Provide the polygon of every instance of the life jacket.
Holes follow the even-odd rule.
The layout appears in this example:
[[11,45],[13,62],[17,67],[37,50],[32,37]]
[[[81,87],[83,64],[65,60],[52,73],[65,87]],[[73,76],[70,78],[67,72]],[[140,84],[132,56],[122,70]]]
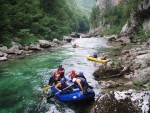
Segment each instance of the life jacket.
[[96,58],[97,58],[97,54],[94,54],[93,57]]
[[60,74],[57,74],[56,76],[56,80],[60,80],[61,76],[60,78]]
[[75,73],[71,73],[70,75],[71,79],[75,78],[76,74]]
[[64,82],[65,83],[61,83],[60,89],[62,90],[66,88],[67,87],[68,87],[66,83]]
[[64,69],[63,68],[59,68],[58,71],[59,74],[63,74],[64,72],[63,73]]

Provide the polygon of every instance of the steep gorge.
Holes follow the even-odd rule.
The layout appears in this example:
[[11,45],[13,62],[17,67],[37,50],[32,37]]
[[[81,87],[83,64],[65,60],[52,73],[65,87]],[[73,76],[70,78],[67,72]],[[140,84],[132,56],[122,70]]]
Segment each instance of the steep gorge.
[[150,30],[150,0],[96,0],[95,4],[95,8],[93,8],[93,15],[91,15],[91,33],[98,32],[104,32],[104,34],[120,34],[121,36],[124,35],[130,35],[136,32],[140,29],[145,30]]

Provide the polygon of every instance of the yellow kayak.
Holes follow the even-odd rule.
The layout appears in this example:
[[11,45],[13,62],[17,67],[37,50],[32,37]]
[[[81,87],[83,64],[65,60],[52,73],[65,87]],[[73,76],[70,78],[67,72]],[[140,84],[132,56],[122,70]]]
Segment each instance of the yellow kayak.
[[87,59],[93,61],[103,63],[105,63],[109,61],[108,59],[106,60],[102,60],[99,58],[94,58],[90,56],[87,56]]

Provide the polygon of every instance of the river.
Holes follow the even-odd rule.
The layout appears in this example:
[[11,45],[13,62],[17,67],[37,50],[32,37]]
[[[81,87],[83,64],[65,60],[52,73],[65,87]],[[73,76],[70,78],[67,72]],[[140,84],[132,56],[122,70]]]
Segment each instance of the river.
[[57,48],[50,49],[42,52],[36,53],[33,54],[28,56],[15,59],[12,59],[5,62],[0,62],[0,113],[52,113],[54,110],[54,113],[89,113],[93,104],[92,102],[90,103],[79,104],[73,105],[63,103],[54,98],[50,99],[47,103],[45,96],[40,89],[42,87],[48,83],[48,80],[52,71],[57,69],[58,65],[62,64],[65,69],[65,75],[67,76],[72,69],[76,69],[76,72],[83,71],[86,78],[90,85],[92,85],[96,94],[96,98],[100,92],[101,90],[99,85],[92,75],[93,71],[100,65],[87,60],[86,56],[93,53],[93,51],[98,51],[95,49],[99,48],[108,47],[106,39],[102,38],[78,38],[80,39],[76,39],[71,43],[75,43],[81,47],[77,48],[72,48],[72,45],[70,43]]

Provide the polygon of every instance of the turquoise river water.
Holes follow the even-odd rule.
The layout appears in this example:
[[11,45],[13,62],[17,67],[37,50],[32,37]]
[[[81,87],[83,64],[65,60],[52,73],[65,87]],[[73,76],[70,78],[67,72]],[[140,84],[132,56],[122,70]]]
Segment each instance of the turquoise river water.
[[46,85],[48,84],[48,80],[53,70],[56,70],[59,64],[62,64],[65,69],[65,75],[67,76],[72,69],[76,69],[76,72],[83,71],[90,85],[92,85],[97,96],[101,90],[99,85],[92,75],[92,74],[99,64],[98,63],[96,67],[93,62],[86,60],[86,56],[93,53],[92,52],[97,49],[95,48],[100,48],[107,47],[107,42],[105,39],[101,38],[88,38],[90,39],[82,38],[78,39],[76,39],[71,43],[76,43],[81,47],[77,48],[72,48],[72,44],[67,44],[63,46],[56,48],[47,50],[43,52],[36,53],[28,56],[15,59],[12,59],[5,62],[0,62],[0,113],[89,113],[92,107],[93,103],[93,102],[89,103],[75,104],[69,104],[63,103],[54,98],[53,98],[48,101],[46,101],[46,96],[40,89]]

